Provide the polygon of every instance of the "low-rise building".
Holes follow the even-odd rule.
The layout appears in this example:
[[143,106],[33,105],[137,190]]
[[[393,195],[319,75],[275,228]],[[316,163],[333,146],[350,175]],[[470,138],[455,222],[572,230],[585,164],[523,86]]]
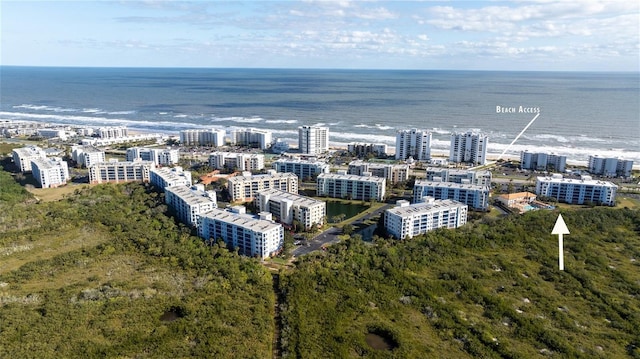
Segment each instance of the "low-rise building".
[[27,147],[16,148],[12,150],[12,154],[13,160],[15,164],[18,168],[20,172],[28,172],[32,171],[31,162],[33,159],[42,158],[46,158],[46,152],[41,148],[37,146],[25,146]]
[[300,179],[305,180],[315,178],[318,174],[330,172],[330,165],[327,163],[319,161],[296,159],[280,159],[272,163],[273,170],[282,173],[295,173]]
[[282,248],[284,240],[284,230],[282,225],[268,219],[270,215],[251,216],[246,214],[244,207],[237,206],[227,210],[214,209],[200,216],[199,220],[198,229],[199,236],[205,240],[216,240],[221,239],[230,247],[237,248],[240,254],[264,258],[272,256],[278,253]]
[[439,200],[450,199],[460,202],[475,210],[487,211],[489,206],[489,200],[490,186],[483,186],[471,184],[422,180],[416,180],[414,187],[414,194],[413,203],[419,203],[426,197],[432,197]]
[[110,182],[115,183],[135,181],[149,182],[151,170],[155,168],[155,164],[151,161],[111,161],[107,162],[97,163],[89,166],[89,181],[91,184],[104,183]]
[[165,201],[180,221],[181,222],[194,227],[198,225],[199,216],[212,210],[217,207],[216,193],[213,191],[204,191],[204,186],[200,185],[190,187],[184,186],[179,186],[165,187]]
[[358,157],[365,157],[369,155],[380,156],[387,156],[387,144],[359,143],[354,142],[348,144],[347,149],[348,152]]
[[369,175],[386,179],[388,183],[395,184],[401,182],[405,182],[409,180],[410,170],[410,166],[406,164],[387,164],[383,163],[367,162],[359,160],[349,162],[348,174],[362,176],[367,176]]
[[245,153],[225,152],[215,152],[210,154],[209,159],[209,166],[214,169],[224,169],[240,171],[258,171],[264,169],[264,154]]
[[381,202],[385,199],[386,179],[378,177],[349,175],[345,173],[330,173],[317,175],[317,195],[335,198],[341,198],[366,201],[373,200]]
[[69,171],[67,162],[62,160],[61,158],[33,158],[31,161],[32,172],[33,176],[39,184],[41,188],[53,188],[67,183],[70,179]]
[[106,161],[105,156],[105,152],[102,150],[90,145],[86,146],[81,145],[72,146],[72,159],[78,164],[82,166],[87,168],[96,163],[101,163]]
[[49,139],[58,138],[61,140],[66,141],[68,137],[66,132],[64,129],[50,128],[42,128],[37,130],[37,134],[42,137],[45,138]]
[[428,167],[425,172],[426,180],[431,181],[448,182],[464,184],[472,184],[482,186],[491,186],[492,176],[491,171],[483,170],[468,170],[452,169],[433,167]]
[[457,228],[467,223],[467,205],[453,200],[436,200],[430,196],[419,203],[411,204],[405,200],[398,201],[396,207],[386,210],[384,218],[385,228],[388,233],[398,239],[411,238],[439,228]]
[[275,218],[279,222],[291,225],[294,220],[299,222],[305,229],[309,229],[315,226],[324,224],[324,219],[326,215],[326,203],[318,200],[296,194],[274,189],[258,191],[255,201],[259,211],[271,213]]
[[560,174],[554,174],[551,176],[537,177],[536,186],[536,195],[540,197],[548,197],[555,198],[557,201],[572,204],[589,204],[614,206],[617,192],[618,186],[611,182],[605,181],[594,180],[589,176],[582,176],[581,179],[573,179],[565,178]]
[[244,175],[229,178],[227,184],[229,193],[232,201],[252,201],[256,196],[258,191],[266,189],[278,189],[282,191],[298,194],[298,177],[292,173],[277,173],[271,169],[268,174],[258,175],[252,175],[248,173]]
[[162,190],[169,187],[179,186],[183,186],[190,187],[192,184],[192,177],[190,171],[184,171],[182,167],[176,166],[177,167],[169,168],[165,167],[161,168],[155,168],[150,170],[150,183],[159,189]]

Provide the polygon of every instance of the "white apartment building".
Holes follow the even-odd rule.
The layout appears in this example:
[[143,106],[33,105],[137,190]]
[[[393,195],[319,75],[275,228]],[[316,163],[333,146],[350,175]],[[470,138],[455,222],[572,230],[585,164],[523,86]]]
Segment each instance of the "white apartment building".
[[208,146],[217,147],[226,145],[224,139],[226,132],[225,130],[217,129],[205,130],[192,129],[180,131],[180,142],[182,146]]
[[20,172],[27,172],[32,171],[31,162],[33,159],[42,158],[46,158],[46,152],[41,148],[37,146],[28,146],[26,147],[16,148],[12,150],[12,155],[15,165],[19,168]]
[[100,138],[106,139],[126,137],[128,136],[128,131],[126,127],[124,126],[109,126],[107,127],[102,127],[97,130],[97,132]]
[[426,161],[431,159],[431,147],[432,133],[428,131],[425,131],[414,129],[408,130],[399,130],[396,134],[396,147],[395,158],[399,160],[405,160],[412,156],[414,160],[421,161]]
[[370,175],[372,176],[386,178],[387,182],[393,184],[401,182],[405,182],[409,180],[410,168],[408,164],[388,164],[371,162],[367,162],[359,160],[356,160],[349,163],[349,165],[347,173],[351,175],[366,176]]
[[425,172],[426,176],[426,180],[438,182],[450,182],[464,184],[472,184],[482,186],[491,186],[492,176],[491,171],[483,170],[475,171],[477,170],[463,170],[432,167],[428,167]]
[[44,138],[52,139],[53,138],[58,138],[64,141],[66,141],[68,137],[66,132],[64,129],[44,128],[42,129],[38,129],[37,132],[38,135]]
[[89,146],[77,145],[72,147],[72,159],[77,163],[87,168],[96,163],[101,163],[106,161],[105,156],[105,151],[101,150],[94,146]]
[[155,168],[155,164],[151,161],[124,161],[122,162],[114,161],[93,164],[89,168],[89,182],[93,184],[111,182],[115,183],[135,181],[149,182],[151,170]]
[[176,216],[181,222],[194,227],[198,225],[199,216],[212,210],[217,207],[216,193],[213,191],[204,191],[204,186],[194,186],[190,187],[177,185],[179,186],[165,187],[165,201],[168,207],[172,209]]
[[261,216],[257,218],[246,214],[244,207],[234,207],[230,210],[214,209],[200,216],[198,227],[199,236],[205,240],[216,240],[221,239],[229,246],[238,249],[241,254],[263,258],[269,257],[278,253],[282,248],[284,240],[284,230],[282,225],[263,218],[268,218],[268,216]]
[[169,187],[182,186],[190,187],[192,184],[192,177],[190,171],[184,171],[182,167],[178,166],[171,168],[166,167],[150,169],[149,182],[159,189],[162,190]]
[[412,238],[438,228],[458,228],[467,223],[467,205],[453,200],[435,200],[434,198],[428,197],[420,203],[410,204],[405,200],[398,201],[396,207],[386,210],[384,221],[386,231],[396,239]]
[[273,170],[282,173],[293,173],[303,180],[309,179],[321,173],[330,173],[330,165],[324,162],[296,159],[280,159],[272,163]]
[[278,189],[282,191],[293,193],[298,193],[298,177],[292,173],[277,173],[271,169],[268,174],[258,175],[251,175],[249,174],[241,176],[229,177],[227,184],[229,193],[232,201],[251,201],[257,196],[257,192],[266,189]]
[[387,144],[381,144],[359,143],[354,142],[348,144],[347,149],[348,152],[358,157],[364,157],[370,154],[377,156],[386,156],[387,152]]
[[325,196],[335,198],[345,198],[364,201],[375,200],[380,202],[384,201],[386,186],[386,179],[380,177],[348,175],[345,173],[330,173],[317,175],[317,196]]
[[67,162],[62,160],[61,158],[33,158],[31,161],[32,172],[33,176],[39,184],[41,188],[53,188],[67,183],[70,179],[69,171]]
[[486,156],[489,139],[486,135],[471,132],[465,133],[452,133],[450,141],[450,151],[449,162],[462,163],[485,164],[486,160]]
[[267,149],[272,146],[273,141],[272,132],[268,130],[256,129],[251,128],[247,129],[236,129],[231,132],[230,136],[231,144],[233,145],[254,147],[262,149]]
[[258,211],[271,213],[275,218],[279,222],[291,225],[294,220],[300,222],[306,230],[315,225],[323,225],[326,214],[326,203],[318,200],[296,194],[274,189],[268,189],[266,190],[258,191],[255,200]]
[[522,151],[520,154],[520,168],[523,169],[541,171],[548,171],[565,172],[566,168],[566,156],[544,153],[531,153],[527,151]]
[[258,171],[265,168],[264,162],[265,158],[263,154],[244,153],[222,152],[215,152],[210,154],[209,159],[209,166],[214,169],[225,169],[241,171]]
[[623,177],[630,177],[633,169],[633,160],[626,160],[615,158],[605,158],[597,156],[589,156],[588,163],[588,169],[590,173],[603,176],[614,177],[618,176]]
[[309,126],[302,126],[298,128],[299,136],[298,144],[300,152],[304,154],[317,155],[327,152],[329,149],[329,127]]
[[618,186],[611,182],[605,181],[594,180],[589,176],[584,176],[580,179],[569,179],[565,178],[560,174],[554,174],[551,176],[537,177],[536,186],[536,196],[552,197],[561,202],[572,204],[585,204],[590,203],[600,205],[614,206],[617,192]]
[[475,210],[487,211],[489,208],[489,200],[490,186],[484,186],[471,184],[448,182],[421,180],[416,180],[414,187],[414,192],[413,203],[421,203],[425,197],[432,197],[439,200],[449,199],[460,202]]
[[126,161],[133,161],[137,159],[148,161],[153,161],[156,165],[167,166],[176,165],[179,161],[179,153],[178,149],[171,149],[167,148],[163,149],[154,148],[138,147],[131,147],[126,150]]

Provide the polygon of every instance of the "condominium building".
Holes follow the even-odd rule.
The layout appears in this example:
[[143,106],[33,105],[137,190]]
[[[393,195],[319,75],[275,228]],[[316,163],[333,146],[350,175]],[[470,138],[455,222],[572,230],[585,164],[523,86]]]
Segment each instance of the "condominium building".
[[165,188],[177,186],[183,186],[190,187],[192,184],[192,177],[190,171],[184,171],[182,167],[177,166],[172,168],[165,167],[161,168],[155,168],[150,170],[150,183],[152,184],[160,190],[164,190]]
[[170,209],[174,212],[176,216],[181,222],[194,227],[198,226],[198,220],[199,216],[212,210],[217,207],[216,193],[213,191],[204,191],[204,185],[190,187],[178,185],[179,186],[165,187],[165,201]]
[[89,145],[87,146],[77,145],[72,147],[72,159],[78,164],[82,166],[87,168],[96,163],[101,163],[106,161],[105,156],[105,152],[97,147]]
[[249,174],[241,176],[229,177],[227,184],[229,193],[232,201],[252,201],[256,196],[258,191],[266,189],[278,189],[287,192],[294,193],[298,193],[298,177],[292,173],[277,173],[271,169],[268,174],[258,175],[251,175]]
[[405,200],[398,201],[396,207],[386,210],[384,218],[385,229],[389,234],[398,239],[411,238],[439,228],[457,228],[467,223],[467,205],[453,200],[436,200],[433,198],[429,197],[419,203],[411,204]]
[[299,136],[298,144],[300,152],[304,154],[317,155],[327,152],[329,148],[329,127],[309,126],[302,126],[298,128]]
[[520,168],[523,169],[541,171],[547,171],[564,172],[566,168],[566,156],[543,153],[531,153],[527,151],[522,151],[520,154]]
[[489,204],[489,200],[490,186],[486,186],[471,184],[448,182],[421,180],[416,180],[414,187],[414,193],[413,202],[416,203],[422,202],[425,197],[432,197],[439,200],[448,199],[454,200],[462,203],[473,209],[484,211],[488,210]]
[[428,167],[425,172],[426,174],[426,180],[438,182],[450,182],[464,184],[472,184],[482,186],[490,186],[492,179],[492,172],[485,170],[463,170],[432,167]]
[[489,140],[487,136],[472,132],[465,133],[452,133],[450,141],[450,151],[449,162],[463,163],[485,164],[488,144]]
[[432,133],[428,131],[425,131],[414,129],[408,130],[399,130],[396,134],[396,144],[395,159],[404,160],[411,157],[415,160],[422,161],[428,161],[431,157],[431,147]]
[[386,179],[378,177],[349,175],[345,173],[330,173],[317,175],[317,196],[325,196],[335,198],[344,198],[356,200],[365,200],[363,201],[375,200],[380,202],[384,200],[385,195]]
[[126,127],[124,126],[109,126],[105,127],[100,127],[97,131],[99,137],[104,139],[115,138],[127,137],[128,135],[128,131]]
[[100,183],[111,182],[115,183],[135,181],[149,182],[151,170],[155,168],[155,164],[151,161],[139,161],[121,161],[123,162],[113,161],[105,162],[94,164],[89,167],[89,182],[93,184]]
[[327,163],[319,161],[313,161],[297,159],[280,159],[272,163],[273,170],[282,173],[293,173],[303,180],[314,178],[319,174],[324,173],[330,173],[330,165]]
[[369,155],[380,156],[386,156],[387,152],[387,144],[355,143],[349,143],[347,147],[347,151],[352,154],[358,157],[365,157]]
[[62,160],[61,158],[33,158],[31,161],[32,172],[33,176],[39,184],[41,188],[53,188],[67,183],[70,179],[69,171],[67,162]]
[[224,169],[240,171],[258,171],[265,168],[264,163],[265,158],[263,154],[243,153],[221,152],[215,152],[209,155],[209,166],[214,169]]
[[571,179],[565,178],[560,174],[554,174],[551,176],[537,177],[536,186],[536,196],[552,197],[561,202],[572,204],[589,204],[614,206],[617,192],[618,186],[611,182],[605,181],[594,180],[589,176],[584,176],[580,179]]
[[272,146],[273,141],[272,132],[268,130],[256,129],[251,128],[247,129],[236,129],[231,132],[230,137],[232,145],[246,146],[254,147],[262,149],[267,149]]
[[633,169],[633,160],[626,160],[615,158],[604,158],[597,156],[589,156],[588,163],[588,171],[593,174],[611,177],[630,177]]
[[15,164],[18,168],[20,172],[27,172],[32,171],[31,162],[33,159],[42,158],[46,158],[46,152],[41,148],[37,146],[28,146],[26,147],[16,148],[12,150],[12,154],[13,160]]
[[238,249],[239,253],[249,256],[264,258],[272,256],[278,253],[282,248],[284,240],[284,230],[282,225],[269,220],[269,216],[262,215],[258,217],[247,215],[243,207],[238,206],[228,210],[214,209],[200,216],[198,227],[198,232],[200,237],[206,240],[216,240],[221,239],[229,246]]
[[216,147],[223,146],[225,143],[224,138],[226,133],[225,130],[218,130],[214,129],[206,130],[191,129],[187,130],[180,131],[180,142],[182,146],[209,146]]
[[177,164],[179,161],[179,153],[178,149],[171,149],[167,148],[163,149],[156,148],[136,147],[131,147],[126,150],[126,161],[133,161],[137,159],[148,161],[153,161],[156,165],[165,166],[169,166]]
[[326,203],[318,200],[296,194],[274,189],[268,189],[266,190],[258,191],[255,201],[259,211],[271,213],[275,218],[279,222],[291,225],[294,220],[302,224],[306,230],[315,225],[323,225],[326,214]]
[[64,141],[68,140],[67,139],[67,134],[65,130],[63,129],[47,128],[37,129],[37,134],[42,137],[50,139],[54,138],[58,138]]
[[369,175],[386,179],[388,183],[395,184],[401,182],[405,182],[409,180],[410,168],[408,164],[388,164],[382,163],[368,162],[357,160],[349,163],[348,171],[347,173],[351,175],[365,176]]

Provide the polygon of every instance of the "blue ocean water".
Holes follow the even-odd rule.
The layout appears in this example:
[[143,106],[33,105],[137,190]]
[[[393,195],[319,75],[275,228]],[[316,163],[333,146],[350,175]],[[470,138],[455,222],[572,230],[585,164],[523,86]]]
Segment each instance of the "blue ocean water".
[[[136,130],[173,133],[190,128],[227,128],[247,127],[271,129],[276,137],[291,141],[297,140],[297,126],[320,124],[330,127],[330,141],[336,145],[359,141],[394,144],[396,130],[414,128],[434,131],[433,152],[448,150],[450,132],[476,130],[490,135],[489,152],[501,153],[536,114],[518,112],[518,106],[540,108],[540,115],[507,153],[513,155],[523,150],[552,152],[567,155],[570,160],[584,161],[590,155],[627,158],[640,164],[640,75],[635,73],[515,72],[360,70],[129,68],[45,68],[0,66],[0,119],[16,119],[75,125],[124,125]],[[517,113],[496,113],[496,106],[514,107]]]

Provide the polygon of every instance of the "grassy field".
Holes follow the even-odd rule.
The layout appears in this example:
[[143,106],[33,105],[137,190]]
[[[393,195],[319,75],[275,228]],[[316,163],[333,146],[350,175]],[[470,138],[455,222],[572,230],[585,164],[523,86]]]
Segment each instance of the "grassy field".
[[35,198],[41,201],[47,202],[60,200],[67,196],[72,195],[76,190],[80,190],[86,188],[90,186],[89,184],[69,184],[60,187],[52,188],[41,188],[27,187],[28,191],[33,194]]

